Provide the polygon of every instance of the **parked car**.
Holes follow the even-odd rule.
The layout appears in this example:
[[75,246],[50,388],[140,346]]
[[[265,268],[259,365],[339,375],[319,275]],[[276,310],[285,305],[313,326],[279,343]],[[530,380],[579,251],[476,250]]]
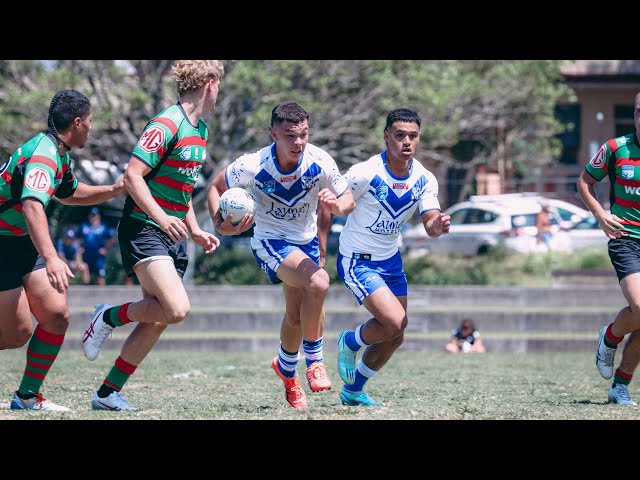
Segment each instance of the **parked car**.
[[527,199],[539,202],[541,204],[546,204],[554,208],[561,219],[560,226],[567,229],[571,227],[582,219],[590,215],[590,211],[569,202],[557,199],[546,197],[535,192],[524,192],[520,193],[512,193],[496,195],[474,195],[469,197],[469,201],[484,202],[495,201],[504,203],[513,200]]
[[[536,216],[542,207],[537,200],[526,198],[510,198],[502,200],[495,199],[485,202],[474,200],[465,201],[452,206],[444,211],[451,216],[451,228],[448,234],[435,238],[428,237],[421,224],[411,228],[403,235],[403,246],[409,256],[417,256],[428,254],[446,255],[451,254],[474,255],[487,253],[491,249],[501,245],[522,253],[529,253],[537,251],[536,236]],[[552,219],[552,232],[557,239],[552,248],[562,251],[568,248],[561,235],[555,235],[564,229],[559,225],[563,220],[555,208],[551,206],[550,211]]]
[[606,252],[606,247],[609,239],[599,225],[595,217],[590,213],[587,217],[574,224],[573,227],[567,230],[571,250],[574,251],[590,247],[602,247]]

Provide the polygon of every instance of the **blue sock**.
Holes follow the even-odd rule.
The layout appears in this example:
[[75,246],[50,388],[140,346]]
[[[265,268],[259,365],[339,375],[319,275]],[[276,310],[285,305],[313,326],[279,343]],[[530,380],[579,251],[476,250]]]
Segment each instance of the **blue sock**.
[[354,393],[363,391],[364,386],[369,379],[374,377],[378,372],[369,368],[360,360],[357,367],[355,376],[355,380],[353,384],[344,386],[345,390]]
[[306,366],[309,367],[312,363],[317,362],[323,363],[323,339],[322,337],[315,341],[303,340],[303,348],[305,356]]
[[293,377],[297,374],[296,369],[299,357],[299,352],[288,352],[283,349],[281,344],[279,349],[278,356],[279,368],[282,374],[287,377]]

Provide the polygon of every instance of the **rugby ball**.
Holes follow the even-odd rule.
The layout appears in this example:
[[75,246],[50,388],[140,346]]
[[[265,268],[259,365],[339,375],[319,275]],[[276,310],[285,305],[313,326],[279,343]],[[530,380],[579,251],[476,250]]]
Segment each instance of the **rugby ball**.
[[248,191],[243,188],[236,187],[226,190],[220,197],[220,202],[219,206],[221,215],[224,221],[230,212],[233,216],[232,224],[236,225],[241,221],[245,213],[255,215],[255,200]]

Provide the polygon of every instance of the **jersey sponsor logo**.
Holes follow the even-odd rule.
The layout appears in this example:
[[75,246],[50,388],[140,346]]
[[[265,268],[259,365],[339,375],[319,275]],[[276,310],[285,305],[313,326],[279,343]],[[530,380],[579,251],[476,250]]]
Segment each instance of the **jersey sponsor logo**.
[[635,195],[640,195],[640,187],[636,187],[630,186],[625,185],[624,188],[626,194]]
[[309,203],[304,203],[297,207],[277,207],[272,202],[272,210],[267,213],[278,219],[283,220],[295,220],[298,218],[305,218],[308,216],[309,208]]
[[179,173],[185,175],[192,177],[197,179],[202,168],[202,165],[198,165],[197,167],[179,167],[178,170]]
[[179,155],[182,160],[186,161],[190,159],[191,157],[191,146],[187,146],[183,147],[181,152],[180,155]]
[[46,170],[39,168],[33,168],[26,177],[24,182],[25,186],[32,190],[39,192],[47,192],[50,186],[50,177]]
[[56,151],[52,145],[49,149],[49,153],[50,155],[54,155],[56,152]]
[[632,165],[623,165],[621,168],[621,173],[623,178],[628,180],[634,178],[635,167]]
[[400,232],[402,226],[404,222],[391,220],[378,220],[368,228],[375,234],[386,235],[394,235]]
[[404,190],[408,190],[409,188],[408,184],[404,183],[394,183],[392,188],[395,190],[399,189]]
[[295,175],[291,175],[283,177],[280,178],[280,183],[285,183],[295,181],[297,178],[297,174],[293,174]]
[[595,168],[601,168],[604,166],[605,162],[605,145],[602,145],[598,152],[596,153],[590,161],[590,164]]
[[139,140],[138,145],[142,150],[148,153],[157,152],[164,144],[165,136],[165,132],[161,127],[157,126],[152,126],[143,133]]

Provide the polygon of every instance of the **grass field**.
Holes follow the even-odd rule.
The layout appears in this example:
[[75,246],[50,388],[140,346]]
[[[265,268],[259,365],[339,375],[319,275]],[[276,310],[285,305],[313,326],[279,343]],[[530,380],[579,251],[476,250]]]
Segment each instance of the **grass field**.
[[[598,375],[592,353],[548,353],[461,355],[400,351],[367,386],[368,394],[386,405],[377,408],[349,407],[340,404],[338,391],[341,386],[335,367],[335,353],[326,353],[326,359],[334,386],[333,390],[312,394],[303,382],[311,405],[305,410],[295,410],[285,402],[283,385],[269,367],[273,352],[249,353],[153,351],[128,382],[123,391],[131,403],[142,410],[135,412],[97,412],[90,409],[91,394],[101,383],[118,354],[117,350],[104,350],[95,362],[88,362],[79,350],[62,351],[43,387],[44,396],[73,410],[66,413],[11,411],[8,403],[20,380],[25,358],[23,349],[1,352],[0,373],[0,420],[63,419],[86,420],[151,420],[305,420],[595,420],[640,419],[640,408],[606,404],[609,382]],[[631,382],[630,394],[640,401],[640,384]],[[304,379],[303,359],[298,370]]]

